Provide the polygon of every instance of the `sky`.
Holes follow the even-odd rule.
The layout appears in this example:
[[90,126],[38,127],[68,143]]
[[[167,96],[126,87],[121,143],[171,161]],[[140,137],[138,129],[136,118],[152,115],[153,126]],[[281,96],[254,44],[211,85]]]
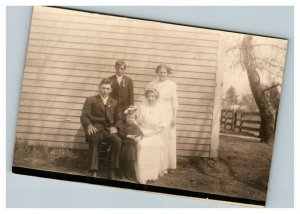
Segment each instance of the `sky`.
[[[219,47],[220,49],[220,54],[219,58],[220,62],[219,69],[223,69],[223,98],[225,98],[227,89],[232,86],[236,89],[237,94],[241,96],[245,94],[250,94],[251,91],[246,71],[238,64],[236,66],[232,66],[239,60],[238,53],[238,48],[228,52],[227,50],[232,48],[240,44],[244,36],[243,34],[233,33],[224,32],[221,36]],[[285,40],[262,37],[256,36],[253,40],[253,44],[256,45],[255,50],[255,57],[265,59],[273,64],[283,68],[285,60],[285,52],[283,49],[279,49],[276,47],[280,47],[287,48],[287,41]],[[274,74],[264,71],[260,73],[260,78],[263,83],[267,85],[271,85],[272,81],[281,84],[282,82],[283,70],[280,68],[275,68],[274,66],[266,65]]]

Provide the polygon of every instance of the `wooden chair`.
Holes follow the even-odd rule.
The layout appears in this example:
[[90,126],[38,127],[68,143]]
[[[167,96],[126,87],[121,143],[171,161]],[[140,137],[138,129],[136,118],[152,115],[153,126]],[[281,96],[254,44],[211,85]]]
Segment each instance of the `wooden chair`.
[[99,168],[105,169],[106,170],[110,168],[111,151],[111,145],[106,142],[101,142],[99,145],[99,157],[98,155],[99,163]]

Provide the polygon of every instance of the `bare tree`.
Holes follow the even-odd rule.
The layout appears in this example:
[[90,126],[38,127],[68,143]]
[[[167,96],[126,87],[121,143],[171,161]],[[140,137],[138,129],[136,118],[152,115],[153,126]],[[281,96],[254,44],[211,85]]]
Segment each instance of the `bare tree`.
[[231,86],[227,89],[226,94],[226,100],[231,104],[237,104],[237,103],[238,99],[237,101],[238,96],[236,90],[233,86]]
[[[275,43],[267,44],[266,43],[260,44],[255,44],[253,41],[253,36],[249,35],[245,35],[242,40],[241,43],[230,49],[227,51],[238,50],[237,55],[239,60],[234,64],[236,65],[240,64],[247,73],[248,78],[251,90],[257,106],[260,112],[261,120],[261,124],[260,135],[262,142],[269,142],[273,136],[275,123],[275,116],[277,109],[274,112],[274,106],[270,100],[270,94],[277,93],[273,91],[280,85],[281,80],[281,75],[283,70],[283,66],[281,62],[278,62],[280,57],[279,58],[278,54],[284,55],[286,48],[279,46]],[[276,49],[276,51],[269,51],[268,57],[263,56],[266,49]],[[262,76],[266,77],[266,75],[270,75],[269,79],[267,78],[269,82],[268,84],[262,81]],[[271,76],[274,79],[279,79],[280,81],[270,81]],[[274,53],[278,53],[277,55],[272,54]],[[278,104],[276,107],[278,108]],[[279,95],[278,98],[279,101]]]

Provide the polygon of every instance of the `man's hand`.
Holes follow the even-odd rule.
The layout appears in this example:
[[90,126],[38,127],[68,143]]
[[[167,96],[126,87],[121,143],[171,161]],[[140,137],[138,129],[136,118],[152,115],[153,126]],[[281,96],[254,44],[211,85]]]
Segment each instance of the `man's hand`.
[[87,131],[88,135],[91,135],[97,132],[97,130],[94,126],[90,124],[87,128]]
[[111,127],[110,130],[110,134],[116,134],[117,132],[117,131],[116,127]]

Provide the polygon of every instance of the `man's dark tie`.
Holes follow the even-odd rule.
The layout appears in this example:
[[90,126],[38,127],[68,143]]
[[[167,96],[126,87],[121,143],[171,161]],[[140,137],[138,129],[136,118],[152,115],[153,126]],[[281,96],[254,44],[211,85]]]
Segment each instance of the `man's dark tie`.
[[106,104],[104,105],[105,109],[105,126],[109,126],[110,124],[110,122],[107,116],[107,111],[108,105]]

